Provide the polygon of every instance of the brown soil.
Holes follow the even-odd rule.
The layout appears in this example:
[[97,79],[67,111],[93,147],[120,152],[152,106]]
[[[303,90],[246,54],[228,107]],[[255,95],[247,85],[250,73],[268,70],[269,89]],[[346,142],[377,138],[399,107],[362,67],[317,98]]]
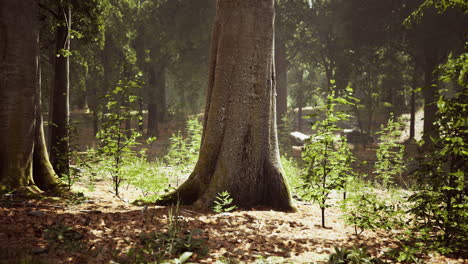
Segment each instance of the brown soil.
[[[119,263],[127,258],[128,249],[138,242],[140,233],[161,232],[168,228],[168,207],[141,207],[132,205],[114,197],[110,192],[110,184],[101,182],[83,203],[74,205],[71,200],[52,201],[23,200],[12,197],[0,201],[0,263]],[[359,238],[354,235],[352,227],[344,225],[340,217],[341,213],[338,208],[328,208],[326,212],[327,228],[320,228],[320,211],[316,205],[298,203],[298,213],[286,213],[261,210],[243,211],[221,214],[196,211],[189,207],[180,207],[180,220],[184,230],[202,229],[201,237],[206,239],[209,252],[206,256],[194,256],[191,262],[202,263],[213,263],[224,257],[230,257],[244,263],[253,263],[260,256],[269,257],[276,256],[289,263],[326,263],[329,254],[334,252],[334,247],[366,246],[373,256],[380,256],[389,248],[398,247],[393,237],[401,231],[381,232],[365,231]],[[47,239],[47,230],[60,224],[71,227],[79,233],[81,249],[75,244],[53,242]],[[434,255],[429,257],[424,263],[468,263],[468,260],[456,260]],[[45,262],[19,262],[19,259],[35,259]]]

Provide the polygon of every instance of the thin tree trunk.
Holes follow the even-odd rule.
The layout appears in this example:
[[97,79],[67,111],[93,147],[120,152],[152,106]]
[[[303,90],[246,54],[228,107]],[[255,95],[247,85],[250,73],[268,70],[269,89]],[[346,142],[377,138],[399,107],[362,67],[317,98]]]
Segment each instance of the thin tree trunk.
[[415,101],[417,85],[417,66],[415,62],[414,68],[412,84],[411,96],[410,103],[410,123],[409,140],[414,140],[415,136],[415,132],[416,112],[416,108]]
[[286,46],[284,41],[277,35],[275,35],[275,61],[277,82],[277,113],[278,119],[277,121],[278,125],[282,124],[282,120],[285,116],[287,112],[287,63]]
[[437,128],[435,127],[434,123],[436,120],[437,104],[436,106],[437,97],[438,93],[433,72],[435,70],[436,64],[435,60],[431,58],[426,59],[424,74],[425,74],[425,85],[423,89],[424,103],[424,114],[423,129],[423,133],[424,147],[429,148],[432,144],[432,138],[436,138],[438,134]]
[[298,70],[298,81],[297,79],[298,87],[297,85],[298,93],[297,99],[298,109],[298,131],[302,131],[303,115],[304,97],[303,76],[303,70]]
[[276,124],[276,106],[273,40],[274,20],[274,0],[268,0],[217,0],[217,12],[213,28],[209,76],[203,135],[199,158],[195,168],[188,180],[175,191],[162,199],[159,204],[175,203],[179,198],[183,204],[194,204],[198,207],[209,208],[220,191],[228,191],[233,198],[236,205],[242,208],[249,208],[260,206],[279,210],[290,211],[294,209],[279,158]]
[[69,174],[69,160],[68,156],[69,148],[69,120],[70,116],[69,111],[69,56],[62,53],[70,50],[70,41],[69,32],[71,24],[71,14],[70,5],[64,1],[64,5],[59,5],[57,13],[59,18],[57,22],[58,24],[56,34],[56,46],[55,73],[55,80],[52,95],[51,93],[50,116],[50,126],[49,128],[51,161],[57,174],[61,177]]

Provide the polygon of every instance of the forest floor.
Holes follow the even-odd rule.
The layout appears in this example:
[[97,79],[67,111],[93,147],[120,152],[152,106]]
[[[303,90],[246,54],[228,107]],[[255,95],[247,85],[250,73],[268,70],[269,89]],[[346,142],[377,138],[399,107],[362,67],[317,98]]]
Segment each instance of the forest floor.
[[[132,205],[113,196],[110,182],[101,181],[96,184],[93,191],[86,192],[84,197],[58,200],[25,200],[11,196],[0,200],[0,263],[128,263],[128,250],[138,244],[141,233],[164,232],[169,226],[171,211],[170,207],[149,206],[145,207]],[[187,231],[198,229],[202,232],[194,237],[204,239],[209,253],[205,255],[197,254],[192,257],[191,262],[200,263],[215,263],[220,260],[229,258],[244,263],[314,263],[326,263],[329,255],[334,252],[334,247],[342,247],[365,246],[373,256],[380,256],[389,249],[398,247],[398,242],[394,237],[402,230],[394,230],[387,232],[378,232],[366,231],[359,237],[355,236],[353,227],[344,225],[340,218],[341,212],[336,206],[326,209],[326,218],[327,228],[320,227],[320,211],[317,205],[297,202],[298,213],[286,213],[263,210],[237,211],[230,213],[215,214],[211,211],[201,212],[185,206],[180,206],[178,221],[180,230]],[[468,263],[468,260],[452,259],[437,255],[431,255],[423,263]],[[137,193],[129,188],[122,193],[129,199]],[[261,257],[268,258],[271,262],[258,262]]]

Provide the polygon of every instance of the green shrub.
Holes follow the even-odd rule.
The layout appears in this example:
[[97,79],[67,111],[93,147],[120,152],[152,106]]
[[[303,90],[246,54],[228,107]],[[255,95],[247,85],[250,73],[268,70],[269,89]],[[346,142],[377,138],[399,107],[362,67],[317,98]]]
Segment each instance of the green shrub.
[[[311,126],[315,133],[308,140],[303,152],[303,158],[306,167],[303,174],[304,186],[304,194],[303,198],[317,202],[321,209],[322,213],[322,227],[325,227],[325,218],[324,213],[326,208],[330,206],[327,202],[331,192],[334,190],[344,190],[352,174],[350,164],[353,159],[346,138],[337,132],[341,130],[337,124],[339,121],[348,120],[349,115],[344,112],[335,109],[337,105],[348,104],[352,103],[343,97],[336,98],[332,94],[327,97],[327,102],[322,108],[324,116],[323,120],[318,121]],[[347,89],[352,92],[350,88]]]
[[468,119],[466,114],[468,106],[468,89],[465,89],[452,99],[441,98],[437,103],[438,107],[438,118],[437,125],[440,134],[439,138],[434,139],[433,150],[424,157],[416,174],[419,184],[419,188],[409,199],[413,204],[410,211],[414,216],[415,231],[419,239],[425,242],[426,246],[430,249],[436,250],[443,254],[455,253],[468,255],[467,247],[468,241],[468,216],[467,189],[465,174],[468,170]]
[[233,205],[234,200],[233,199],[227,191],[219,192],[214,202],[213,211],[217,213],[228,212],[235,210],[238,207],[235,205]]
[[368,253],[366,248],[361,248],[353,247],[352,249],[335,247],[335,253],[330,254],[328,263],[331,264],[376,264],[385,263],[380,260],[376,258],[374,258]]
[[390,230],[403,227],[405,222],[405,209],[406,207],[403,201],[403,195],[395,190],[389,193],[378,190],[364,184],[359,184],[359,183],[352,186],[354,190],[360,190],[353,193],[342,203],[341,207],[343,211],[343,218],[346,224],[354,226],[355,234],[358,236],[366,230],[375,230],[377,229]]
[[401,176],[405,169],[404,160],[404,145],[399,142],[404,126],[403,122],[400,120],[395,121],[392,113],[386,125],[382,125],[380,131],[376,134],[380,134],[379,139],[378,147],[376,152],[377,158],[375,165],[375,171],[377,178],[382,186],[386,188],[394,182],[394,177],[399,175],[402,180]]
[[136,139],[142,135],[134,130],[122,127],[122,123],[126,122],[132,118],[130,105],[139,98],[131,94],[132,90],[141,87],[137,76],[135,80],[119,81],[119,85],[105,96],[108,101],[106,105],[107,112],[100,131],[98,132],[97,137],[100,142],[98,153],[101,157],[99,166],[109,173],[112,178],[115,196],[119,197],[119,188],[125,176],[122,172],[122,167],[129,163],[137,153],[134,148],[138,144]]

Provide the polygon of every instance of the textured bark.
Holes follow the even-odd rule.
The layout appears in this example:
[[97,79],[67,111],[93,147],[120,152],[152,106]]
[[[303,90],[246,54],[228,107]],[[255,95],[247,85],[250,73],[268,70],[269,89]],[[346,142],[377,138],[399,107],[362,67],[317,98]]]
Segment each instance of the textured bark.
[[40,105],[36,104],[40,101],[38,86],[37,35],[36,26],[37,4],[36,0],[26,0],[22,1],[12,0],[0,0],[0,121],[0,145],[2,149],[0,153],[0,190],[13,191],[11,190],[35,192],[40,191],[34,183],[35,179],[43,190],[58,187],[57,183],[47,159],[41,125]]
[[202,142],[198,161],[194,170],[187,181],[174,192],[161,200],[160,204],[174,203],[179,198],[183,204],[192,204],[201,208],[209,208],[219,192],[228,191],[234,199],[234,204],[242,208],[250,208],[258,206],[287,211],[294,210],[279,157],[276,124],[276,106],[273,40],[274,24],[274,0],[217,0],[217,12],[213,27],[208,86]]
[[50,140],[50,158],[55,170],[59,176],[67,175],[69,170],[69,159],[68,161],[69,144],[68,138],[69,124],[69,56],[63,56],[60,50],[70,50],[70,39],[68,33],[71,25],[70,6],[64,3],[63,5],[59,5],[57,12],[58,16],[56,35],[56,54],[61,54],[60,56],[56,56],[55,60],[54,87],[51,95],[50,112],[50,124],[49,128]]

